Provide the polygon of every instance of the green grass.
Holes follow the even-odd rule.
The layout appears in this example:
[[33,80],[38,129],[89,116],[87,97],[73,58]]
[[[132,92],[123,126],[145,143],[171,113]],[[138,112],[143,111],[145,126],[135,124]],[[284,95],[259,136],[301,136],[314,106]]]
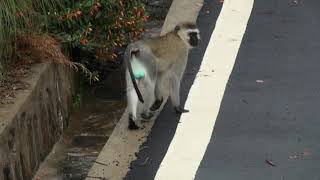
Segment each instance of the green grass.
[[16,46],[15,42],[16,38],[19,33],[30,32],[45,32],[49,21],[48,11],[53,12],[57,9],[63,7],[60,0],[0,0],[0,78],[5,71],[5,67],[10,64],[13,58],[16,54]]

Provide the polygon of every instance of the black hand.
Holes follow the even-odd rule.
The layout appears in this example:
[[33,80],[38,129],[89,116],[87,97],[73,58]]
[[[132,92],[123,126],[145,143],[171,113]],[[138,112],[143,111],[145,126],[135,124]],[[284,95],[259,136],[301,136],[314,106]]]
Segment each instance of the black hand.
[[142,113],[141,116],[143,119],[151,119],[154,115],[155,114],[149,113]]
[[155,111],[159,109],[161,106],[163,102],[163,98],[162,97],[159,101],[158,98],[151,107],[150,109],[151,111]]
[[174,108],[176,113],[176,114],[180,114],[189,112],[189,110],[182,108],[184,107],[178,106]]
[[130,116],[129,114],[129,118],[128,121],[129,119],[128,129],[133,130],[135,130],[142,129],[142,128],[136,125],[136,124],[132,118],[131,114]]

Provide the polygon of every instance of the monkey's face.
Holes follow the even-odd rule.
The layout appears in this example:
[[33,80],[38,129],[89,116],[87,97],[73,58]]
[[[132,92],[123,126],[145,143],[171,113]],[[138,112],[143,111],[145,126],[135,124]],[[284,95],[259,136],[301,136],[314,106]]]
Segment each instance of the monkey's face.
[[198,46],[199,38],[200,40],[199,33],[197,32],[190,32],[188,33],[189,39],[189,43],[191,47],[195,47]]
[[193,48],[197,46],[198,46],[200,38],[200,32],[198,28],[197,28],[195,24],[191,23],[184,23],[186,24],[177,25],[175,29],[175,31],[188,47],[189,48]]

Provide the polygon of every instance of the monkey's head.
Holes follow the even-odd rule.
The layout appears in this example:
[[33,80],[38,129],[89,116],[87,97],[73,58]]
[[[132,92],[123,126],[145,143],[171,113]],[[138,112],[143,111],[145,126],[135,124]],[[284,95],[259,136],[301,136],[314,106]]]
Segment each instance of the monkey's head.
[[200,35],[199,30],[195,24],[193,23],[182,23],[178,25],[177,25],[174,30],[177,34],[186,44],[189,48],[193,48],[197,46],[198,46],[199,41],[200,39]]

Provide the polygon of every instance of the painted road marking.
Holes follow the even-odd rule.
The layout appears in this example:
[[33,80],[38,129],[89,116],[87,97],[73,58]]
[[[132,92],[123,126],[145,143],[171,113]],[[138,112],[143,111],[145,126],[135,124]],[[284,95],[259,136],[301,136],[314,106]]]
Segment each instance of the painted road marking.
[[157,172],[155,180],[169,180],[184,179],[182,180],[194,179],[199,165],[204,155],[212,134],[213,130],[227,82],[233,68],[247,25],[253,6],[255,0],[225,0],[214,30],[204,56],[200,69],[192,86],[185,105],[186,109],[190,109],[190,112],[182,115],[175,134],[166,154]]

